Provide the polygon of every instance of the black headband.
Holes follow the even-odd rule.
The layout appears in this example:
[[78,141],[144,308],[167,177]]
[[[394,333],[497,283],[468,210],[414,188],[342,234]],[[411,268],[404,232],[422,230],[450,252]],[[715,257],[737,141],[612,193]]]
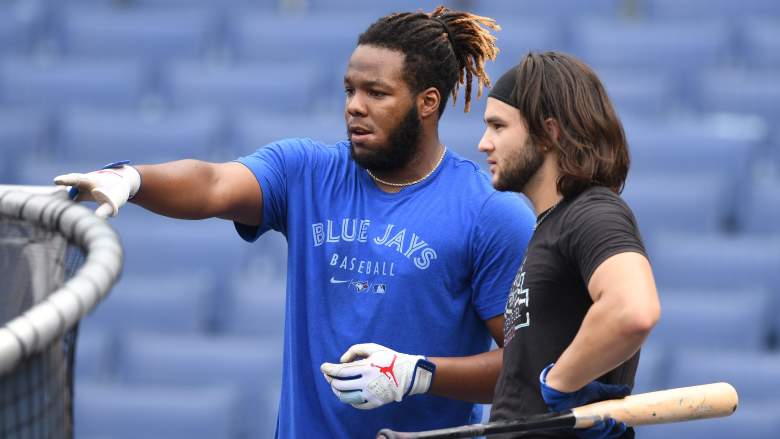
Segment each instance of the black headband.
[[517,71],[520,65],[520,64],[514,66],[502,75],[491,89],[491,90],[488,96],[499,100],[518,109],[517,105],[513,100],[512,96],[513,96],[516,85]]

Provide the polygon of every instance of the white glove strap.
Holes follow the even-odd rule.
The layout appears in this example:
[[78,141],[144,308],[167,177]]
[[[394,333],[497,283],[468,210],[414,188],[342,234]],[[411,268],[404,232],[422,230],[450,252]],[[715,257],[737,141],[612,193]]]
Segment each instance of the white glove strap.
[[132,166],[128,165],[124,165],[119,168],[113,169],[113,171],[121,175],[127,182],[129,190],[129,195],[128,200],[133,198],[139,190],[141,185],[141,176],[138,170]]
[[428,360],[424,357],[419,357],[414,369],[412,377],[412,383],[404,396],[425,393],[429,390],[436,367],[436,365]]

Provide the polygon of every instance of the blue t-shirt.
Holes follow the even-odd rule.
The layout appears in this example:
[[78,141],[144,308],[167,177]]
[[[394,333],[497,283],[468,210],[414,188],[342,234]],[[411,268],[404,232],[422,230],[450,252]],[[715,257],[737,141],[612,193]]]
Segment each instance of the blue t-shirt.
[[503,314],[508,292],[531,235],[535,217],[517,194],[495,192],[487,176],[473,163],[448,150],[439,168],[422,182],[394,194],[383,192],[351,158],[348,141],[329,146],[309,139],[290,139],[273,143],[239,160],[255,174],[263,193],[262,225],[258,228],[236,224],[240,237],[252,242],[270,228],[284,234],[289,246],[283,372],[277,436],[283,438],[372,438],[380,428],[413,431],[447,427],[480,421],[480,409],[472,404],[428,395],[415,395],[373,410],[359,410],[338,400],[319,370],[321,362],[335,362],[352,344],[374,342],[403,353],[431,356],[469,356],[489,350],[492,339],[483,321]]

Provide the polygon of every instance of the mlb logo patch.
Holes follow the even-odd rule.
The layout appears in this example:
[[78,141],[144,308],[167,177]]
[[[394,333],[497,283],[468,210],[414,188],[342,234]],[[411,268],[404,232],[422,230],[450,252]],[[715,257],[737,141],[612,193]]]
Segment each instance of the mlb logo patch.
[[374,284],[372,287],[372,292],[376,294],[384,294],[386,291],[386,284]]

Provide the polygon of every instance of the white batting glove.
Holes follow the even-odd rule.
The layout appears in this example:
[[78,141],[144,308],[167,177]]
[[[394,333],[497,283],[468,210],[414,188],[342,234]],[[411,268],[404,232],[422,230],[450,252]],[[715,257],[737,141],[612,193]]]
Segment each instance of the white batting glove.
[[54,177],[54,183],[58,185],[71,186],[70,194],[72,198],[78,201],[96,201],[99,205],[95,212],[99,217],[103,218],[116,216],[120,208],[139,191],[141,183],[141,175],[134,167],[127,165],[128,160],[107,165],[102,169],[84,174],[80,173],[71,173]]
[[428,361],[424,356],[403,354],[374,343],[352,345],[340,358],[341,364],[325,363],[321,364],[321,370],[336,396],[343,402],[359,409],[372,409],[394,401],[399,403],[405,396],[423,393],[429,391],[436,365]]

